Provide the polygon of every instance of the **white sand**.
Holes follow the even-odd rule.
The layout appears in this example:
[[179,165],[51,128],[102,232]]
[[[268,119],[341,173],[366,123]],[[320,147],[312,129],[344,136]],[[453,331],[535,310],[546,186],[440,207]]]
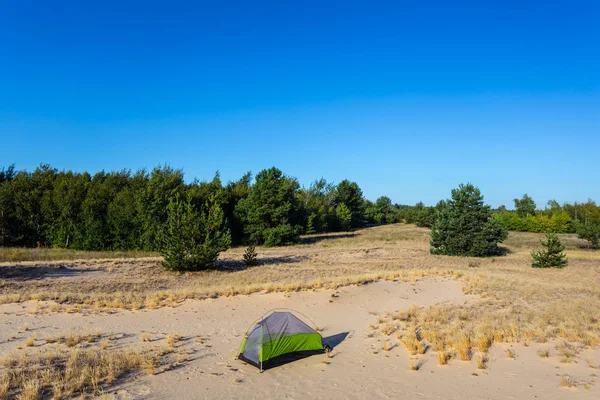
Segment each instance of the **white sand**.
[[[417,399],[600,399],[600,389],[591,374],[600,371],[589,368],[585,359],[591,357],[600,363],[600,350],[588,350],[581,353],[575,363],[562,364],[551,344],[529,346],[515,345],[516,360],[508,359],[504,353],[509,344],[495,345],[491,348],[488,370],[478,370],[475,361],[465,362],[453,358],[448,366],[438,366],[434,351],[419,357],[425,362],[419,371],[409,371],[409,354],[401,344],[386,352],[382,350],[384,338],[380,335],[369,339],[369,324],[376,324],[376,314],[406,308],[414,304],[426,306],[444,302],[462,303],[476,301],[475,297],[463,295],[460,282],[449,279],[426,279],[413,284],[407,283],[379,282],[364,286],[293,293],[258,294],[200,301],[188,301],[178,307],[150,311],[120,312],[110,315],[53,314],[28,315],[25,311],[35,307],[35,303],[0,305],[0,352],[8,351],[24,343],[25,338],[35,333],[40,339],[73,329],[78,330],[100,329],[104,333],[123,335],[119,346],[149,347],[162,344],[166,334],[177,332],[184,336],[182,348],[193,352],[189,361],[179,368],[152,376],[141,375],[111,388],[110,393],[118,393],[121,399],[219,399],[223,398],[362,399],[394,398]],[[277,307],[288,307],[309,315],[321,329],[325,337],[347,333],[347,337],[332,352],[333,358],[317,355],[260,373],[256,368],[234,359],[244,332],[252,322],[266,311]],[[581,383],[577,389],[560,388],[560,377],[567,373]],[[155,340],[151,343],[141,343],[140,332],[150,332]],[[541,348],[552,350],[550,359],[541,359],[536,352]],[[30,331],[17,333],[26,322]],[[390,343],[397,344],[396,335],[390,335]],[[15,340],[7,341],[10,336],[16,336]],[[200,344],[199,337],[207,338]]]

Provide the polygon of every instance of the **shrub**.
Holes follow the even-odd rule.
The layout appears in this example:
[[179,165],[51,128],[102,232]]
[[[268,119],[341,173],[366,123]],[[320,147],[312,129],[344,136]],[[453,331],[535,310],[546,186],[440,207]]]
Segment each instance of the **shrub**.
[[178,196],[174,200],[170,201],[167,210],[167,220],[160,235],[160,252],[164,259],[163,265],[167,270],[186,271],[196,271],[206,269],[212,266],[221,251],[227,250],[231,243],[230,233],[225,224],[226,223],[223,212],[212,196],[206,203],[204,209],[199,212],[195,210],[190,195],[184,203]]
[[269,247],[272,246],[279,246],[291,244],[297,240],[299,235],[299,231],[298,227],[294,227],[289,224],[282,224],[272,228],[266,229],[263,231],[264,239],[264,245]]
[[431,231],[430,250],[432,254],[482,257],[500,254],[498,244],[507,238],[508,232],[505,226],[498,219],[492,218],[491,208],[483,203],[483,197],[478,188],[471,184],[461,185],[456,189],[452,190],[452,198],[437,205],[437,217]]
[[595,224],[589,223],[587,224],[578,224],[576,228],[577,234],[580,239],[584,239],[588,241],[588,247],[591,247],[593,249],[600,249],[600,224]]
[[336,215],[340,229],[343,231],[350,231],[352,224],[352,214],[349,208],[343,203],[338,205],[336,209]]
[[245,266],[253,266],[258,264],[257,255],[254,244],[250,244],[247,248],[243,256]]
[[568,262],[566,256],[563,252],[565,248],[560,241],[556,234],[550,233],[546,235],[546,241],[541,241],[543,249],[539,251],[532,251],[531,255],[533,259],[532,267],[537,268],[561,268],[566,266]]

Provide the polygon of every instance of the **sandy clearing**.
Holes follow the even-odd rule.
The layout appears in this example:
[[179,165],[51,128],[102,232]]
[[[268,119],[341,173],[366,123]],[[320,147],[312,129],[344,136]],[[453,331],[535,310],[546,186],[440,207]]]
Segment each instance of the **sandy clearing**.
[[[408,307],[414,304],[425,306],[446,302],[459,303],[477,301],[475,297],[462,294],[460,281],[446,279],[423,279],[415,283],[381,281],[368,285],[302,292],[258,294],[186,302],[177,307],[135,312],[123,311],[110,315],[46,314],[29,315],[25,311],[34,307],[34,303],[0,305],[0,352],[5,352],[23,344],[25,338],[35,333],[39,339],[69,330],[80,331],[95,329],[120,336],[119,346],[149,347],[162,344],[166,334],[176,332],[183,335],[182,349],[193,352],[189,361],[182,367],[153,376],[140,376],[111,389],[122,398],[138,399],[305,398],[358,399],[402,398],[411,399],[565,399],[596,399],[600,397],[600,389],[593,382],[592,372],[584,360],[588,355],[600,362],[600,351],[588,350],[580,355],[577,363],[560,364],[552,346],[515,346],[516,360],[509,360],[503,352],[509,344],[493,345],[488,370],[477,370],[475,361],[463,362],[455,359],[447,366],[438,366],[433,351],[421,357],[424,363],[418,372],[409,371],[409,355],[401,344],[385,353],[381,336],[370,338],[368,325],[376,323],[376,314]],[[309,315],[321,329],[325,337],[345,338],[333,351],[333,358],[315,356],[261,373],[255,368],[234,359],[243,334],[252,321],[266,311],[278,307],[288,307]],[[589,390],[582,388],[568,390],[559,387],[561,374],[569,374],[582,383],[591,383]],[[551,348],[555,355],[548,360],[539,358],[536,351],[540,348]],[[141,343],[140,332],[150,332],[154,340],[150,343]],[[26,322],[30,331],[17,333]],[[396,338],[392,335],[389,342],[397,344]],[[40,339],[36,346],[46,347]],[[234,383],[236,378],[243,382]]]

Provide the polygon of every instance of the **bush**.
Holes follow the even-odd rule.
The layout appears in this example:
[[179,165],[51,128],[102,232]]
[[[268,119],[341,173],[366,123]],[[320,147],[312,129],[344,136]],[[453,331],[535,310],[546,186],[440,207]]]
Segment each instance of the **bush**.
[[191,196],[187,196],[187,201],[183,201],[177,196],[175,200],[171,200],[167,207],[167,220],[160,234],[160,252],[164,259],[163,265],[165,269],[179,271],[196,271],[210,268],[218,257],[219,253],[228,249],[231,243],[231,236],[229,231],[226,227],[226,223],[223,212],[212,196],[206,203],[204,209],[200,212],[196,211],[192,205]]
[[438,210],[436,220],[431,230],[430,251],[433,254],[482,257],[501,254],[498,244],[507,238],[508,232],[505,226],[492,216],[490,207],[483,204],[483,197],[478,189],[471,184],[461,185],[456,189],[452,190],[452,198],[446,201],[441,202],[436,206]]
[[578,224],[576,227],[576,231],[580,239],[584,239],[588,241],[588,247],[591,247],[593,249],[600,249],[600,224],[595,224],[589,223],[587,224]]
[[282,224],[273,228],[267,229],[263,231],[264,239],[264,245],[268,247],[277,246],[281,246],[291,244],[295,242],[298,238],[299,234],[298,227],[294,227],[289,224]]
[[566,256],[563,252],[565,248],[560,241],[556,234],[552,233],[548,233],[546,236],[546,241],[541,241],[543,249],[539,251],[532,251],[531,255],[533,259],[532,267],[537,268],[562,268],[566,266],[568,262]]
[[247,248],[243,256],[245,266],[253,266],[258,264],[257,255],[254,244],[250,244]]

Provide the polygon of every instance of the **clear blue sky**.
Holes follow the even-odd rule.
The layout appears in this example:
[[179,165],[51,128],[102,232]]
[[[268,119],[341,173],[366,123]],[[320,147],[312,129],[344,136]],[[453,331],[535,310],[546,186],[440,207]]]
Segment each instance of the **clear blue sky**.
[[335,182],[347,178],[358,182],[369,199],[384,195],[401,204],[434,204],[462,181],[479,185],[489,204],[512,206],[512,199],[527,192],[541,205],[552,198],[562,201],[600,200],[600,7],[597,1],[445,1],[377,2],[277,1],[201,2],[56,1],[0,0],[0,167],[15,163],[18,169],[31,170],[44,161],[60,169],[90,171],[149,168],[164,162],[184,170],[187,178],[211,179],[217,169],[225,181],[275,165],[307,186],[319,176]]

